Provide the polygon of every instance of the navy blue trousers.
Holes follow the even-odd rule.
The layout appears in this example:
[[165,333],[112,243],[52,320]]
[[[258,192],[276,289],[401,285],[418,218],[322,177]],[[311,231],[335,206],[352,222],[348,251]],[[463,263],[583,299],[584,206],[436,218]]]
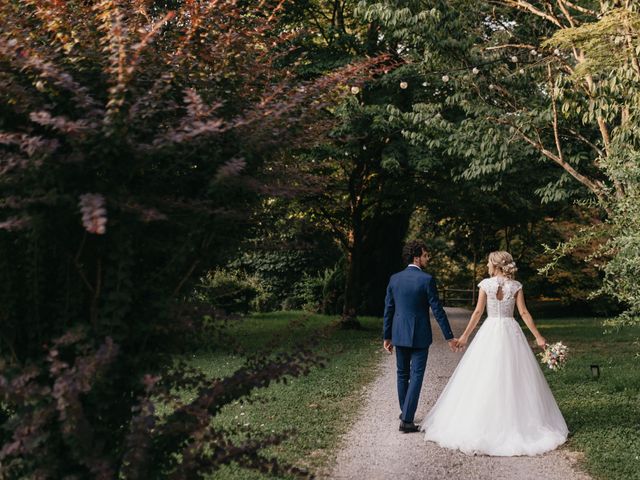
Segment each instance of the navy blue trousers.
[[428,356],[428,349],[421,348],[401,347],[396,346],[397,374],[397,386],[399,402],[402,413],[401,417],[403,421],[408,423],[413,422],[419,399]]

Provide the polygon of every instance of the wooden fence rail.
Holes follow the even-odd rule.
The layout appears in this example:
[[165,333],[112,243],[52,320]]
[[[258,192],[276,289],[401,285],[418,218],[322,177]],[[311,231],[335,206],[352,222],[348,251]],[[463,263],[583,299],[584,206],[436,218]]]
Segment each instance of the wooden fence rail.
[[477,296],[477,289],[468,289],[448,288],[442,288],[442,302],[444,306],[450,306],[448,307],[457,306],[472,307],[475,305]]

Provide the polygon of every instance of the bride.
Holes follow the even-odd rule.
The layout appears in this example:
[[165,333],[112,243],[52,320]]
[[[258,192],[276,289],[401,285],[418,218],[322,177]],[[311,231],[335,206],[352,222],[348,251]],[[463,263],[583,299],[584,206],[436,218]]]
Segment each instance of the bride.
[[488,264],[490,277],[481,281],[478,302],[465,331],[459,340],[458,346],[464,347],[486,308],[488,315],[436,403],[424,421],[425,439],[436,442],[443,447],[457,449],[469,454],[483,454],[497,456],[537,455],[554,449],[566,441],[568,430],[565,422],[525,336],[513,315],[516,304],[522,318],[535,337],[537,345],[543,348],[546,342],[537,329],[526,307],[521,284],[513,279],[516,266],[510,254],[503,251],[490,253]]

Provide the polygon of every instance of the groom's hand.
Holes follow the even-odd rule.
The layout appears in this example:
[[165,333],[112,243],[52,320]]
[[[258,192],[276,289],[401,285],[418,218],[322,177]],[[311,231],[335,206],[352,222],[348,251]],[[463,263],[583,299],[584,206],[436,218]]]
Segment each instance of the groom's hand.
[[390,353],[394,352],[393,351],[393,346],[390,339],[385,339],[383,342],[383,348]]
[[459,349],[458,343],[458,339],[456,338],[454,338],[448,341],[449,347],[452,352],[457,352]]

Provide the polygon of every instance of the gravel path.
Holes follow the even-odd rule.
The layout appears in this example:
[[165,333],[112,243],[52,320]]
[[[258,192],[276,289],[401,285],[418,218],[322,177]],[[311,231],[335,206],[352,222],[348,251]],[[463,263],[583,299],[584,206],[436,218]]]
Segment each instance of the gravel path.
[[[345,436],[334,467],[327,477],[333,479],[380,479],[399,478],[405,480],[422,479],[435,480],[439,479],[572,480],[590,480],[589,476],[579,471],[576,466],[578,455],[564,448],[536,457],[504,457],[470,456],[463,453],[442,448],[432,442],[424,442],[424,433],[403,434],[398,431],[398,412],[395,372],[395,355],[385,354],[380,366],[380,375],[363,394],[363,406],[349,433]],[[442,337],[439,327],[432,320],[435,342],[430,348],[426,373],[419,405],[416,414],[416,423],[420,423],[436,400],[456,366],[461,355],[451,352]],[[447,312],[455,335],[461,334],[471,313],[463,309],[448,308]]]

